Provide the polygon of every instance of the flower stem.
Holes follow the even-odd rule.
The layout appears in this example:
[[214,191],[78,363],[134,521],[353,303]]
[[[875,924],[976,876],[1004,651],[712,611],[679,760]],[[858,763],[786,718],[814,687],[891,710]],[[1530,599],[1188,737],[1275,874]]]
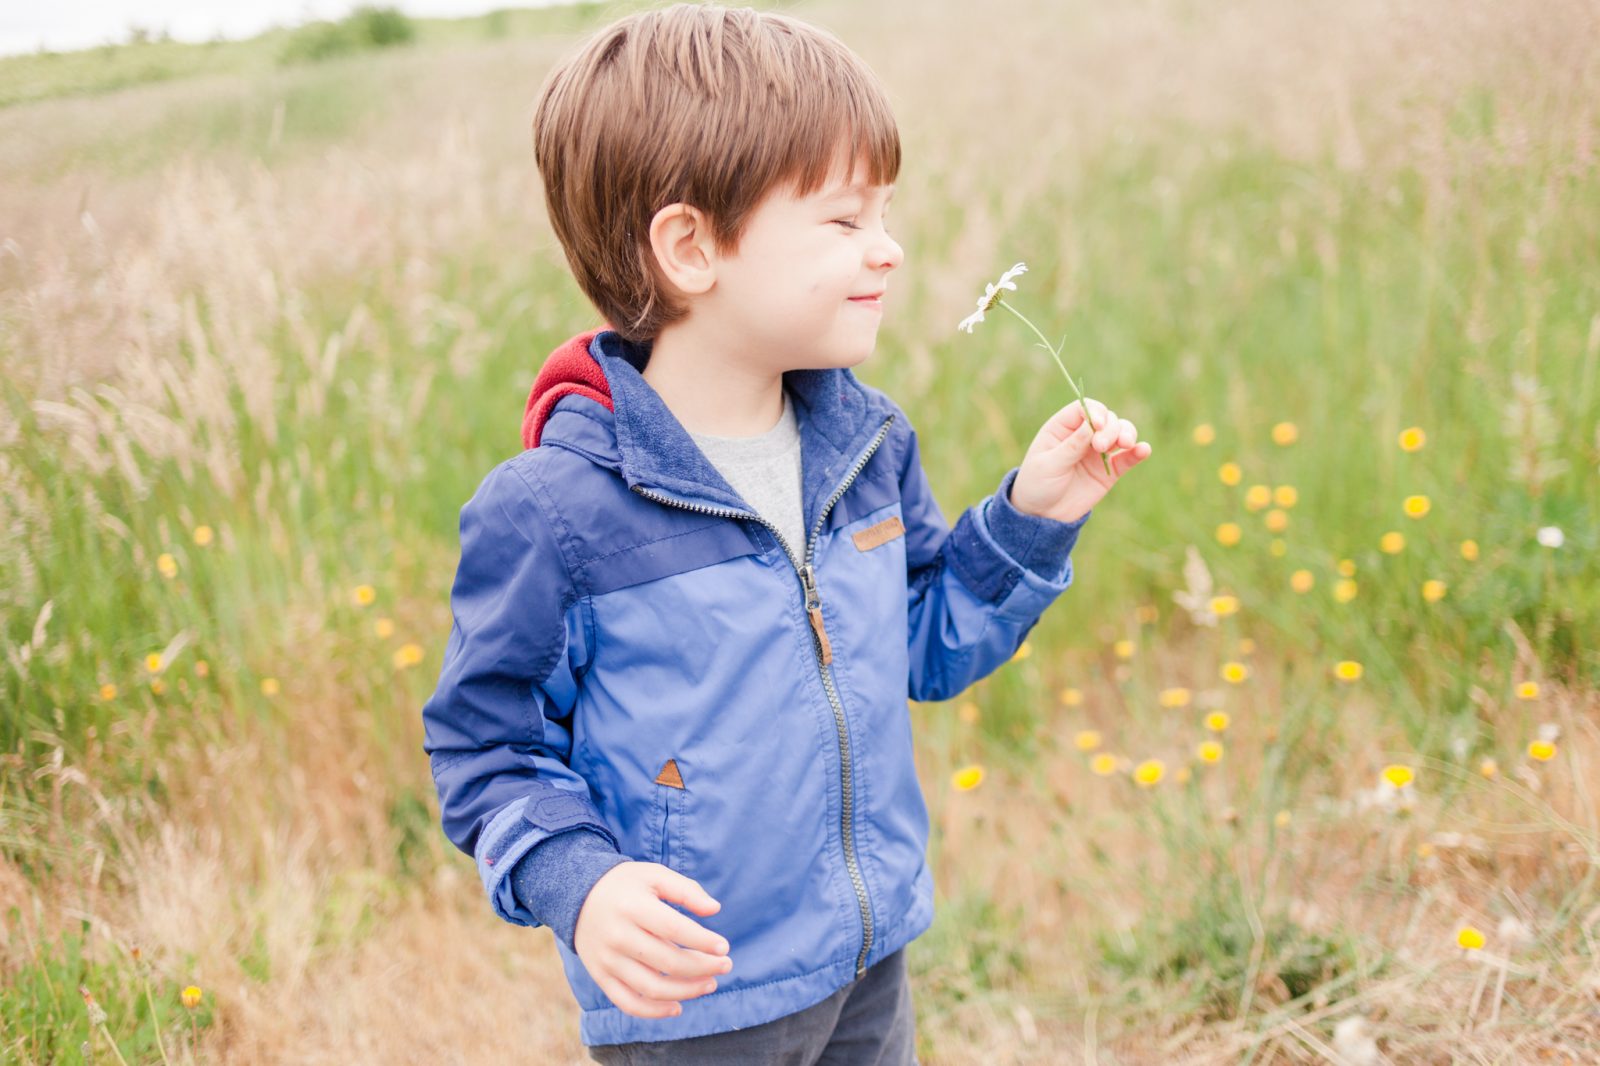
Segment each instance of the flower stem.
[[105,1022],[101,1022],[98,1027],[111,1047],[118,1061],[124,1066],[128,1066],[127,1060],[125,1059],[118,1046],[116,1041],[111,1034]]
[[154,1004],[147,973],[143,978],[144,989],[151,1015],[157,1042],[164,1066],[171,1066],[171,1062],[167,1054],[161,1034],[161,1026],[160,1019]]
[[[1078,397],[1080,405],[1090,426],[1092,432],[1097,432],[1081,390],[1064,365],[1057,350],[1028,318],[1003,299],[999,299],[998,304],[1020,319],[1039,339],[1041,343],[1052,356]],[[1111,474],[1108,455],[1102,451],[1101,456],[1107,475]]]

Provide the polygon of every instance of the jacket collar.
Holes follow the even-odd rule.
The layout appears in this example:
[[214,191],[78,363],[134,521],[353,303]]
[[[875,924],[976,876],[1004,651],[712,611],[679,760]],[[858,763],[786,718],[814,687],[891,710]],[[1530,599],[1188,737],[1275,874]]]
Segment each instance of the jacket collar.
[[[610,329],[578,335],[553,354],[531,392],[524,422],[524,444],[530,447],[547,444],[565,447],[620,473],[628,484],[691,503],[746,511],[751,509],[717,471],[641,373],[648,362],[650,344],[634,344]],[[804,508],[808,537],[823,504],[881,429],[890,411],[862,385],[849,368],[791,370],[783,373],[783,383],[794,403],[801,443]],[[604,380],[594,377],[593,366],[599,367]],[[534,417],[543,404],[544,419]]]

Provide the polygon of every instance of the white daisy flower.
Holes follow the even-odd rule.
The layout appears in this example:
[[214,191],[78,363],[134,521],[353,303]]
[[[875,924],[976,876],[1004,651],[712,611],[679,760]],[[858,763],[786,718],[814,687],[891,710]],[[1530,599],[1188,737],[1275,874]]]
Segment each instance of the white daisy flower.
[[985,293],[977,301],[977,310],[959,323],[958,328],[972,334],[975,325],[985,320],[985,314],[999,302],[1002,290],[1016,291],[1017,287],[1012,279],[1028,270],[1024,262],[1019,262],[1003,273],[997,282],[987,284]]
[[1539,529],[1536,535],[1538,543],[1548,548],[1560,548],[1564,543],[1564,532],[1557,526],[1546,526]]

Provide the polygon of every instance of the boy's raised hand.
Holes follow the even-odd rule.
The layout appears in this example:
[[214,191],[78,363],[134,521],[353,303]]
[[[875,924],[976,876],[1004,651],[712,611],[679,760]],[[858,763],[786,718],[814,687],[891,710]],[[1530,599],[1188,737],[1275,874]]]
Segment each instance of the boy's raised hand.
[[[1151,455],[1151,444],[1138,440],[1135,426],[1098,401],[1087,397],[1064,407],[1042,425],[1022,461],[1011,488],[1010,501],[1018,511],[1065,522],[1076,521],[1098,503],[1122,475]],[[1110,475],[1106,471],[1100,454],[1123,448],[1110,458]],[[1083,403],[1088,405],[1095,430],[1085,418]]]
[[618,1008],[638,1017],[667,1017],[682,1013],[677,1001],[707,994],[717,987],[713,975],[729,972],[732,967],[727,940],[667,905],[666,900],[682,904],[702,916],[716,913],[721,907],[697,882],[659,863],[631,861],[618,864],[597,880],[582,904],[574,932],[574,947],[589,974]]

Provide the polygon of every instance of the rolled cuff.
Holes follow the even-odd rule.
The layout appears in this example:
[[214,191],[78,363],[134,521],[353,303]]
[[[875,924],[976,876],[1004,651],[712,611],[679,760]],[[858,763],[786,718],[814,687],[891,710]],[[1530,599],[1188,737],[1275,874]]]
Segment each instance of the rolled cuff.
[[550,928],[570,950],[575,951],[575,927],[583,905],[596,882],[614,867],[630,860],[597,832],[580,828],[549,837],[528,851],[513,869],[510,878],[515,899],[534,919]]
[[1071,551],[1092,510],[1071,523],[1020,512],[1011,501],[1009,494],[1019,469],[1014,466],[1005,476],[996,492],[987,500],[982,512],[983,521],[992,540],[1013,562],[1052,584],[1060,584],[1065,577]]

